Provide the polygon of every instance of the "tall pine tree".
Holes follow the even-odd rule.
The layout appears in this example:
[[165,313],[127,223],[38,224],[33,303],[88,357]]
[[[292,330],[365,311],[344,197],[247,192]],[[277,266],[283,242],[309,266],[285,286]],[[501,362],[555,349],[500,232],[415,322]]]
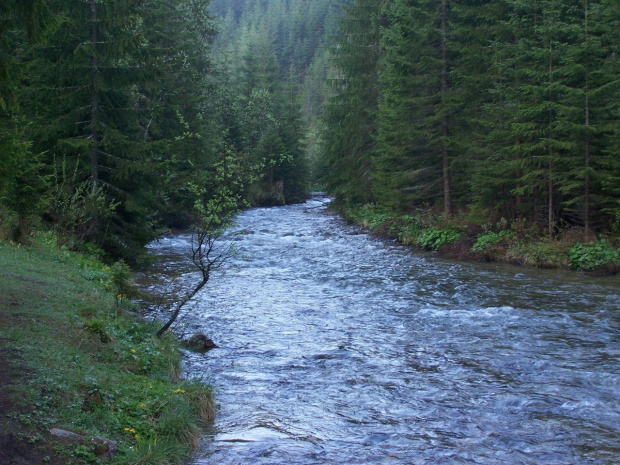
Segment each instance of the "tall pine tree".
[[329,191],[335,194],[338,201],[349,203],[365,203],[373,200],[373,183],[372,158],[375,148],[374,136],[376,132],[375,121],[379,94],[378,85],[381,27],[383,19],[381,0],[356,0],[349,4],[343,6],[343,15],[333,51],[333,61],[339,75],[332,82],[336,94],[327,103],[325,117],[326,130],[321,158],[322,168],[322,179]]

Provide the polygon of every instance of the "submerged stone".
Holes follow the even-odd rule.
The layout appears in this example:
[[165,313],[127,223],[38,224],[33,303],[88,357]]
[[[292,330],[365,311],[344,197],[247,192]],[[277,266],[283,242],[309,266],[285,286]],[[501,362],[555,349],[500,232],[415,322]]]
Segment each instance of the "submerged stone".
[[205,335],[201,333],[197,333],[192,336],[188,339],[183,341],[183,346],[189,350],[197,352],[206,352],[210,350],[218,347],[213,341]]

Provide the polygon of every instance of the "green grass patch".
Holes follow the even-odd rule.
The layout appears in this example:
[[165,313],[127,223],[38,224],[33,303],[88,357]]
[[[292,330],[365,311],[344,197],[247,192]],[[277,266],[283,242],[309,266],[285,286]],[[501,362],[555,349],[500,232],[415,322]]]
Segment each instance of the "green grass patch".
[[181,355],[177,341],[170,337],[155,338],[158,325],[143,321],[128,300],[127,269],[124,264],[108,267],[93,259],[64,250],[58,251],[46,246],[44,240],[29,248],[0,241],[0,312],[3,323],[0,327],[0,364],[10,363],[10,377],[0,369],[0,395],[7,397],[2,403],[7,411],[0,412],[0,431],[11,431],[12,436],[33,444],[40,443],[53,448],[53,455],[41,455],[41,460],[53,463],[94,464],[102,461],[90,445],[57,442],[48,434],[49,428],[62,428],[88,437],[99,436],[114,440],[120,448],[112,464],[182,464],[194,446],[204,423],[213,417],[214,408],[209,387],[201,383],[179,380],[179,366]]
[[543,268],[566,268],[568,260],[567,256],[570,244],[566,242],[545,238],[537,241],[527,242],[518,242],[510,246],[506,253],[508,261],[518,263],[522,265]]

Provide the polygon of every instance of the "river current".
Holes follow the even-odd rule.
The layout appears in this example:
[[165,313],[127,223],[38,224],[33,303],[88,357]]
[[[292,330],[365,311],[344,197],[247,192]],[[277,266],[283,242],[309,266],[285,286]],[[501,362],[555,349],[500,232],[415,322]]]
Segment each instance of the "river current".
[[[219,408],[216,421],[194,456],[191,465],[258,464],[620,464],[620,281],[616,278],[587,277],[580,274],[484,264],[458,263],[412,253],[399,245],[376,240],[330,213],[324,197],[316,196],[304,204],[244,211],[236,220],[235,252],[197,297],[177,331],[206,333],[220,346],[206,354],[187,354],[185,370],[188,377],[202,378],[213,384]],[[195,281],[188,257],[190,236],[175,235],[151,244],[151,253],[159,257],[158,268],[142,284],[155,293],[176,292]]]

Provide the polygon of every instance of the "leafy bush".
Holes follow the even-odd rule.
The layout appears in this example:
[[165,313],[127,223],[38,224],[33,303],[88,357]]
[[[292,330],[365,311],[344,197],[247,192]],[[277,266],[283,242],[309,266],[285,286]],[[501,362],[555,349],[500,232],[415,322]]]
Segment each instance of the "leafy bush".
[[107,343],[112,341],[112,337],[108,331],[108,324],[106,320],[101,318],[95,318],[86,322],[84,325],[85,328],[94,334],[99,338],[102,343]]
[[58,249],[65,245],[70,249],[77,249],[85,242],[96,238],[97,225],[105,223],[112,215],[119,204],[108,199],[102,186],[94,188],[90,181],[79,182],[78,162],[76,163],[72,173],[68,172],[67,162],[64,158],[61,166],[57,167],[54,161],[55,171],[49,197],[46,201],[46,208],[50,217],[53,221]]
[[113,292],[118,305],[126,299],[135,295],[135,289],[131,281],[131,271],[128,265],[122,260],[114,263],[110,268],[110,279]]
[[417,242],[420,247],[427,250],[436,250],[445,245],[456,241],[463,235],[459,232],[451,229],[440,229],[430,228],[422,231],[417,237]]
[[410,245],[417,244],[417,237],[421,232],[423,228],[421,226],[417,218],[409,215],[406,215],[399,218],[391,225],[389,230],[390,234],[397,236],[399,241],[400,242],[405,245]]
[[593,271],[597,269],[620,266],[620,249],[615,249],[610,243],[603,239],[597,242],[583,243],[577,243],[568,251],[569,265],[572,268],[585,271]]
[[511,240],[514,236],[514,232],[511,230],[502,230],[498,232],[486,232],[479,235],[476,242],[472,247],[472,251],[477,252],[484,252],[489,246],[494,245],[507,240]]
[[388,222],[392,220],[392,215],[377,207],[373,204],[366,204],[361,206],[355,207],[348,210],[344,211],[344,215],[353,222],[360,225],[365,228],[369,228],[372,232],[378,229]]

